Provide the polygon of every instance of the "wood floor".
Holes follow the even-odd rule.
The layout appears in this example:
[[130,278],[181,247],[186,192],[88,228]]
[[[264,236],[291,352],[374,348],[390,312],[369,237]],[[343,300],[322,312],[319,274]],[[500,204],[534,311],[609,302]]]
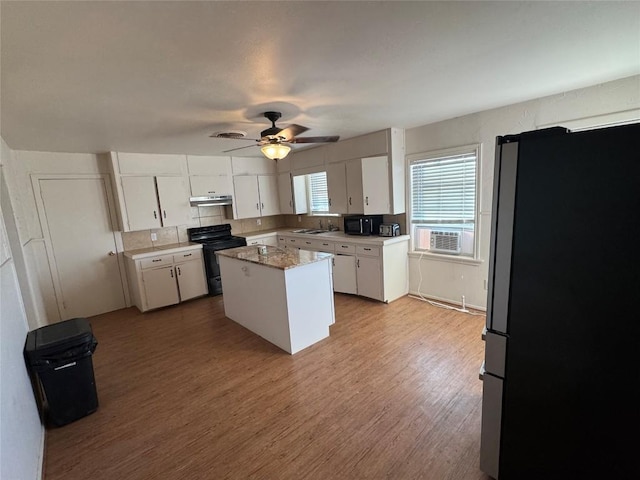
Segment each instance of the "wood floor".
[[222,296],[197,299],[181,305],[143,314],[132,308],[90,318],[98,346],[93,359],[100,406],[97,412],[60,428],[47,430],[44,480],[106,479],[113,480],[144,479],[356,479],[487,480],[478,468],[482,386],[478,378],[484,347],[480,334],[485,319],[435,307],[407,296],[388,305],[351,296],[336,294],[336,319],[330,337],[292,356],[224,317]]

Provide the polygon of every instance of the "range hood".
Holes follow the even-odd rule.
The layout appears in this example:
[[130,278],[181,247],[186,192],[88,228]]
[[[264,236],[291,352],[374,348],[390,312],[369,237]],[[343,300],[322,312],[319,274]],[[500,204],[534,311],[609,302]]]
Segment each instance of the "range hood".
[[190,197],[190,206],[211,206],[232,205],[232,195],[212,195],[210,196],[206,196]]

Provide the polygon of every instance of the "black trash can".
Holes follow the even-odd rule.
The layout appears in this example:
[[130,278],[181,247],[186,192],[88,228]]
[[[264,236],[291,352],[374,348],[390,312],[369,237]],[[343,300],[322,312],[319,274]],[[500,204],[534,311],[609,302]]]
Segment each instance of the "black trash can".
[[92,355],[96,348],[97,341],[92,332],[90,323],[84,318],[75,318],[33,330],[27,334],[24,350],[24,354],[39,408],[44,421],[49,426],[62,426],[95,412],[99,408],[93,368]]

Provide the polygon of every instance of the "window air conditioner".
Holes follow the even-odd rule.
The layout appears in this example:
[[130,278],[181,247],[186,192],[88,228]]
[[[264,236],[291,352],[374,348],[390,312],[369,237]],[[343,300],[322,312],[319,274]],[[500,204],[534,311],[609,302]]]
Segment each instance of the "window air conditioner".
[[432,230],[430,233],[430,244],[429,250],[433,252],[452,254],[461,254],[461,232],[451,231],[440,231]]

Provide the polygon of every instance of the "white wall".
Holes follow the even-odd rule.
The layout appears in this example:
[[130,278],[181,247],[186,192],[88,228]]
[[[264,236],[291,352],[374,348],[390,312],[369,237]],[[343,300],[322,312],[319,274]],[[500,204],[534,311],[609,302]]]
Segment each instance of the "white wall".
[[[12,224],[13,210],[4,197],[0,211],[0,395],[0,478],[5,479],[35,480],[41,477],[44,442],[44,429],[41,423],[30,381],[27,372],[22,352],[28,330],[29,330],[15,266],[11,253],[5,223]],[[4,167],[0,166],[0,178],[4,176]],[[0,183],[4,189],[4,177]],[[3,149],[3,156],[7,151]]]
[[589,125],[589,117],[595,117],[591,124],[597,124],[603,120],[602,115],[616,113],[610,117],[616,120],[627,116],[631,109],[634,116],[640,107],[640,75],[629,78],[509,106],[464,116],[441,122],[406,130],[405,137],[407,155],[473,144],[481,144],[480,173],[480,223],[478,227],[480,239],[479,255],[481,264],[468,264],[412,254],[410,260],[410,292],[416,294],[420,283],[419,292],[426,296],[460,304],[463,294],[468,305],[486,309],[486,294],[484,283],[488,276],[488,266],[495,139],[497,135],[515,134],[545,126],[564,124],[570,128]]

